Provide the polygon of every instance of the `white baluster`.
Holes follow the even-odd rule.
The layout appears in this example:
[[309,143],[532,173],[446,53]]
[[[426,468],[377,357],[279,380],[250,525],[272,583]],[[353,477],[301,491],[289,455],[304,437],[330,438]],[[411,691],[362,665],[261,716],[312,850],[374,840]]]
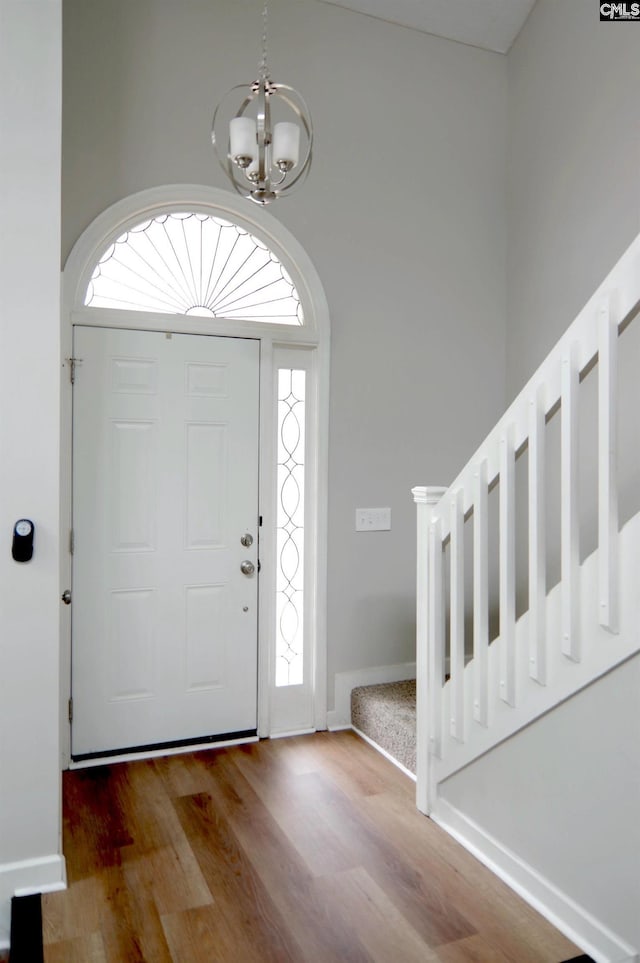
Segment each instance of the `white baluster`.
[[474,594],[473,617],[474,661],[474,719],[483,726],[487,726],[489,722],[489,689],[488,658],[489,654],[488,619],[488,596],[489,590],[488,567],[488,503],[487,464],[486,459],[480,462],[474,472],[474,533],[473,582]]
[[[440,487],[416,487],[411,491],[417,506],[417,560],[416,615],[416,806],[427,815],[430,811],[428,784],[430,740],[431,725],[429,712],[434,697],[428,692],[430,687],[436,688],[436,682],[432,680],[429,658],[429,579],[430,575],[429,556],[430,524],[434,506],[447,489]],[[443,679],[442,673],[439,678],[438,689],[442,689]]]
[[464,526],[461,492],[457,491],[451,498],[450,547],[451,576],[450,581],[450,664],[452,695],[451,708],[451,734],[458,740],[464,743],[466,726],[465,711],[464,684],[464,538],[463,530]]
[[579,505],[578,470],[579,420],[578,416],[579,382],[579,372],[577,360],[577,344],[572,343],[562,359],[561,385],[561,550],[562,616],[561,628],[563,653],[575,661],[581,661],[581,642],[579,624]]
[[445,645],[443,584],[442,567],[442,542],[440,520],[436,517],[431,523],[429,533],[429,559],[430,567],[429,590],[429,618],[428,677],[429,681],[428,702],[428,710],[431,752],[438,758],[443,758],[442,695],[444,680]]
[[610,305],[608,301],[601,306],[599,313],[598,383],[599,387],[599,434],[598,439],[599,461],[599,506],[598,511],[599,543],[599,623],[613,633],[618,632],[618,499],[617,476],[617,349],[618,329],[611,317]]
[[543,686],[547,681],[546,604],[546,558],[545,513],[545,412],[540,389],[530,401],[529,416],[528,472],[529,486],[529,674]]
[[515,459],[512,429],[508,428],[500,440],[500,450],[499,469],[500,474],[499,501],[499,568],[500,630],[501,660],[500,658],[500,697],[511,706],[515,706],[517,701],[517,656],[515,644]]

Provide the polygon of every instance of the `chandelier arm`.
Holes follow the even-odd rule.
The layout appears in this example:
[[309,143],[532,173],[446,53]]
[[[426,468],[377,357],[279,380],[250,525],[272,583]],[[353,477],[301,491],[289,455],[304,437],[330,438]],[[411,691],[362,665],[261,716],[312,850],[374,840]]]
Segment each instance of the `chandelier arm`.
[[270,178],[270,185],[272,190],[277,189],[283,183],[287,176],[288,172],[286,171],[282,171],[278,180],[274,180],[273,178]]
[[289,181],[285,187],[281,190],[276,192],[276,198],[295,193],[305,182],[309,174],[311,167],[311,156],[309,156],[306,166],[298,171],[296,177]]

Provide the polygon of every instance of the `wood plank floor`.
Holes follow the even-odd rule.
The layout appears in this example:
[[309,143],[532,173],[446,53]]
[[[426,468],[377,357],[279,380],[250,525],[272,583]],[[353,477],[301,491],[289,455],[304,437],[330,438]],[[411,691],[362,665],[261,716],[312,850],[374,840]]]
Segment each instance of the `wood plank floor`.
[[412,963],[418,961],[501,963],[559,963],[580,953],[575,947],[436,826],[414,809],[414,784],[351,731],[261,742],[243,746],[64,773],[64,843],[69,889],[43,897],[45,963],[238,963],[300,961],[324,963]]

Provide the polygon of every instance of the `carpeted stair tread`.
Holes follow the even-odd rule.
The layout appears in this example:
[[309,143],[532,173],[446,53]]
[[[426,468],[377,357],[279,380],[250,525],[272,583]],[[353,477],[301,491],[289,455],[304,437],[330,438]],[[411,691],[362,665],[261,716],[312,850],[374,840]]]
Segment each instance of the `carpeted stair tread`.
[[404,681],[357,687],[351,691],[351,717],[352,725],[384,750],[411,772],[415,774],[416,738],[416,680]]

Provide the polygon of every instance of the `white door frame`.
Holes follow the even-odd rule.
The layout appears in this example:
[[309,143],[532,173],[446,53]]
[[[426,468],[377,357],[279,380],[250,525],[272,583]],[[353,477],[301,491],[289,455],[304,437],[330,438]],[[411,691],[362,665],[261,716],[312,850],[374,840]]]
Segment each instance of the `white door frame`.
[[[98,216],[75,243],[63,271],[62,335],[61,488],[60,589],[71,587],[70,533],[72,516],[71,458],[72,454],[72,395],[69,360],[72,356],[74,324],[253,338],[261,341],[260,384],[260,513],[274,519],[276,498],[276,380],[278,367],[298,366],[307,370],[307,429],[309,461],[306,467],[307,511],[305,536],[306,606],[305,644],[310,654],[309,671],[312,700],[301,710],[300,691],[293,692],[289,710],[286,690],[275,689],[275,570],[264,562],[275,557],[275,526],[261,528],[261,559],[263,563],[259,609],[258,702],[258,736],[271,736],[326,728],[327,681],[326,676],[326,611],[327,489],[330,330],[328,306],[318,274],[297,240],[272,215],[227,192],[201,185],[170,185],[146,190],[119,201]],[[172,211],[194,211],[227,219],[243,227],[270,247],[287,270],[301,299],[305,323],[298,326],[87,307],[83,302],[92,271],[108,244],[141,220]],[[71,689],[71,607],[61,606],[61,739],[63,768],[70,764],[70,730],[67,710]]]

